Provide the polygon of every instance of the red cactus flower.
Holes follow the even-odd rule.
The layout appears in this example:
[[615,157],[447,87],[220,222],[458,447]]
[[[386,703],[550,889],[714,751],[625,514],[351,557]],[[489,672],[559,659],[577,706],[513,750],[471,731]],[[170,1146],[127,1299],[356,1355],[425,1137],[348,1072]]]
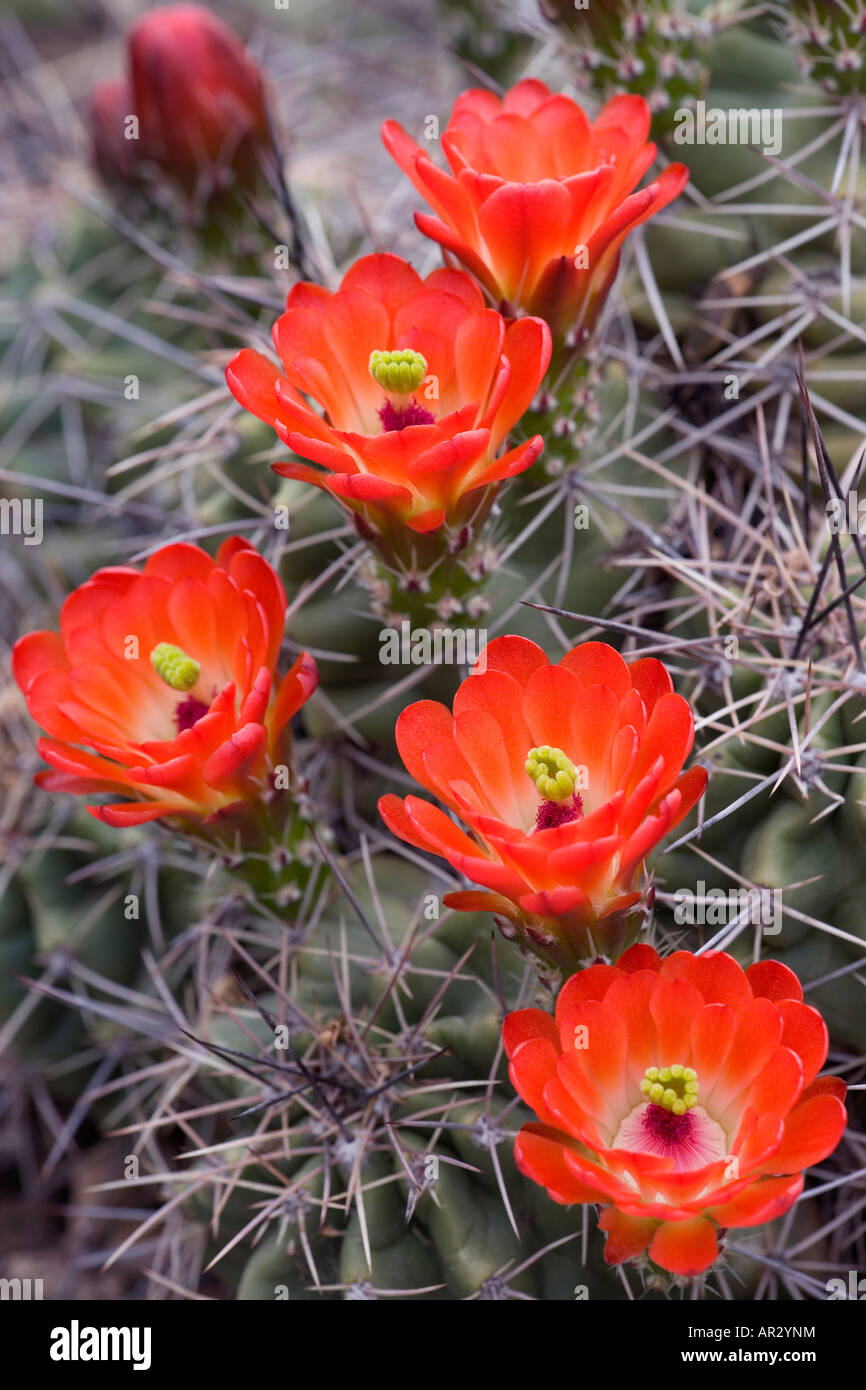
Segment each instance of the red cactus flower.
[[87,808],[93,816],[117,827],[169,816],[216,817],[234,802],[256,800],[269,788],[270,773],[288,758],[288,721],[317,685],[318,674],[314,661],[304,652],[281,682],[275,678],[287,600],[277,573],[257,551],[239,537],[224,541],[215,560],[198,547],[184,543],[165,546],[148,559],[142,572],[132,567],[103,568],[67,598],[61,610],[60,632],[39,631],[20,638],[13,650],[13,671],[33,717],[48,734],[37,746],[52,770],[37,774],[36,782],[47,789],[82,794],[119,793],[130,799],[118,804]]
[[[550,336],[545,323],[531,318],[507,326],[499,314],[487,308],[475,284],[460,271],[436,270],[424,281],[405,260],[388,254],[365,256],[349,270],[335,294],[308,282],[294,286],[273,334],[281,368],[251,348],[240,351],[227,370],[228,385],[242,405],[272,426],[291,450],[321,467],[279,462],[273,467],[284,476],[303,479],[326,490],[382,528],[391,519],[418,532],[434,531],[445,521],[463,521],[479,503],[479,491],[527,469],[543,449],[538,436],[496,457],[509,431],[527,408],[545,373],[550,355]],[[305,397],[323,407],[324,419],[311,408]]]
[[129,63],[143,154],[176,180],[188,194],[209,193],[233,178],[245,186],[253,184],[258,176],[261,153],[269,147],[269,129],[262,75],[235,34],[217,17],[198,5],[176,5],[149,11],[136,22],[128,37]]
[[512,1013],[505,1021],[504,1037],[513,1085],[540,1120],[524,1126],[516,1139],[516,1164],[558,1203],[602,1203],[601,1227],[607,1234],[605,1259],[614,1265],[647,1253],[655,1264],[676,1275],[695,1276],[707,1269],[718,1255],[718,1236],[723,1229],[757,1226],[786,1212],[803,1190],[803,1170],[823,1160],[836,1148],[846,1123],[845,1084],[836,1077],[816,1076],[828,1055],[827,1029],[818,1011],[804,1004],[797,976],[776,961],[761,961],[744,971],[727,953],[679,951],[664,960],[648,945],[636,945],[614,965],[596,965],[570,978],[559,993],[555,1019],[535,1008]]
[[459,829],[443,811],[420,798],[386,795],[378,806],[391,831],[415,846],[444,856],[454,869],[491,892],[461,892],[447,896],[447,905],[468,910],[487,908],[511,922],[526,945],[571,968],[589,953],[619,954],[640,903],[643,861],[656,843],[687,814],[705,789],[706,773],[701,767],[681,772],[693,742],[693,716],[685,699],[674,693],[669,675],[661,663],[651,657],[627,664],[613,648],[601,642],[580,643],[554,666],[536,644],[516,635],[492,640],[455,696],[453,714],[441,704],[424,699],[403,710],[396,727],[397,747],[410,774],[461,818],[474,838]]
[[622,95],[610,100],[592,124],[578,103],[532,79],[521,81],[501,98],[486,90],[468,90],[457,99],[441,143],[452,173],[444,173],[395,121],[386,121],[382,133],[386,147],[437,215],[416,214],[416,225],[477,278],[504,312],[524,311],[547,319],[557,340],[580,327],[589,332],[616,274],[625,235],[670,203],[683,189],[689,175],[684,165],[672,164],[643,189],[634,191],[656,156],[656,145],[647,142],[651,109],[640,95]]
[[138,154],[138,141],[127,136],[128,123],[135,113],[134,100],[129,84],[123,80],[103,83],[93,91],[90,98],[89,119],[93,165],[105,183],[112,189],[119,184],[137,184],[142,178]]

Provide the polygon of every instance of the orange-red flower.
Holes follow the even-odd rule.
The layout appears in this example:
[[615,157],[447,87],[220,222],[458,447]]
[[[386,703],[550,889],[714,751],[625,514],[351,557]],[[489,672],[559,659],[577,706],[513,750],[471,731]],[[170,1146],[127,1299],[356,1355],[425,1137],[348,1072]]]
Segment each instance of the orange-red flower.
[[463,892],[447,896],[447,904],[469,910],[487,907],[513,924],[523,941],[560,964],[570,965],[598,951],[618,955],[641,899],[640,882],[645,856],[689,811],[705,789],[706,773],[701,767],[681,772],[693,742],[693,717],[686,699],[675,693],[665,666],[651,657],[627,664],[613,648],[601,642],[580,643],[554,665],[536,644],[516,635],[492,640],[455,696],[453,713],[437,702],[422,700],[403,710],[396,727],[397,747],[410,774],[460,817],[472,834],[465,833],[440,809],[416,797],[383,796],[378,806],[391,831],[415,846],[442,855],[459,872],[491,892]]
[[61,610],[60,632],[38,631],[21,638],[13,649],[13,671],[33,717],[50,736],[39,741],[38,750],[53,769],[36,775],[36,782],[47,789],[84,794],[116,793],[129,800],[87,810],[110,825],[127,826],[169,815],[202,818],[217,815],[234,802],[255,800],[270,790],[273,769],[287,762],[289,720],[314,690],[319,676],[314,661],[304,652],[281,682],[276,673],[286,610],[284,587],[270,564],[245,541],[233,537],[222,544],[215,560],[198,547],[184,543],[167,545],[149,558],[143,569],[116,567],[102,569],[67,598]]
[[664,960],[648,945],[636,945],[614,965],[596,965],[571,977],[558,995],[555,1020],[537,1008],[513,1013],[505,1020],[504,1037],[513,1085],[540,1120],[524,1126],[516,1140],[517,1165],[558,1203],[602,1203],[601,1227],[607,1234],[605,1259],[614,1265],[646,1253],[655,1264],[681,1277],[699,1275],[716,1260],[720,1230],[760,1225],[786,1212],[803,1190],[803,1170],[827,1157],[837,1146],[846,1122],[844,1082],[834,1077],[817,1077],[828,1051],[827,1029],[818,1011],[804,1004],[797,976],[776,961],[761,961],[744,971],[727,953],[679,951]]
[[[325,488],[381,531],[394,523],[420,533],[434,531],[445,522],[461,524],[476,513],[483,490],[528,468],[543,449],[540,436],[499,454],[508,432],[527,408],[547,369],[551,348],[549,331],[541,320],[530,318],[509,325],[489,307],[471,279],[459,271],[437,270],[424,281],[408,263],[394,255],[370,255],[353,265],[334,294],[309,282],[296,285],[289,294],[286,313],[275,323],[274,340],[281,367],[251,348],[240,351],[226,371],[230,389],[241,404],[270,425],[295,453],[319,466],[279,462],[276,472]],[[320,416],[305,397],[322,408]]]
[[545,317],[557,338],[580,328],[590,331],[617,271],[621,245],[629,232],[670,203],[687,183],[688,171],[682,164],[670,165],[644,188],[634,191],[656,156],[656,146],[648,141],[651,109],[641,96],[625,95],[612,98],[592,124],[578,103],[533,79],[521,81],[501,98],[486,90],[468,90],[457,99],[441,143],[452,173],[444,173],[394,120],[383,124],[383,140],[392,155],[436,214],[416,214],[416,225],[477,278],[504,312],[522,311]]
[[141,154],[178,182],[188,194],[208,195],[234,179],[251,186],[258,176],[261,153],[269,148],[270,137],[262,75],[237,36],[217,17],[198,5],[173,5],[145,13],[129,32],[128,47],[131,81],[140,128]]

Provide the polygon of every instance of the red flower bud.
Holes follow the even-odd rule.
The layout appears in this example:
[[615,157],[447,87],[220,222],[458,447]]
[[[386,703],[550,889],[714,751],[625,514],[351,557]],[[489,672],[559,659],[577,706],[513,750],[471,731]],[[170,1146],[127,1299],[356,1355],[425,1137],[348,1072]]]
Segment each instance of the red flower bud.
[[103,83],[91,93],[89,114],[92,160],[97,172],[110,188],[119,183],[134,184],[140,181],[138,126],[129,122],[135,119],[134,100],[130,86],[125,80]]
[[142,142],[142,152],[189,193],[208,193],[234,179],[248,187],[256,181],[260,154],[270,142],[262,74],[246,53],[242,42],[219,20],[199,5],[176,5],[152,11],[141,18],[129,34],[130,72]]

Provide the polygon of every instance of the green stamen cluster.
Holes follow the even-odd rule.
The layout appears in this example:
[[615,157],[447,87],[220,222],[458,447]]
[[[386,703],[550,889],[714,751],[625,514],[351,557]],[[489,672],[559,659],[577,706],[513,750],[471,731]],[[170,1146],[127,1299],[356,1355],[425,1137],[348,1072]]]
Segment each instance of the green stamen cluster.
[[376,349],[370,354],[369,367],[370,374],[386,393],[402,396],[410,395],[417,390],[424,380],[427,370],[427,363],[423,355],[411,349],[385,351]]
[[667,1067],[660,1068],[652,1066],[646,1069],[644,1078],[640,1084],[640,1089],[649,1101],[671,1111],[676,1115],[682,1115],[697,1104],[699,1087],[696,1070],[677,1063]]
[[525,764],[525,770],[535,785],[543,799],[547,801],[564,801],[573,795],[577,784],[577,771],[574,765],[564,752],[558,748],[545,745],[530,750]]
[[190,690],[196,683],[200,674],[200,664],[175,645],[163,642],[154,647],[150,654],[150,658],[155,670],[162,680],[173,689],[184,692]]

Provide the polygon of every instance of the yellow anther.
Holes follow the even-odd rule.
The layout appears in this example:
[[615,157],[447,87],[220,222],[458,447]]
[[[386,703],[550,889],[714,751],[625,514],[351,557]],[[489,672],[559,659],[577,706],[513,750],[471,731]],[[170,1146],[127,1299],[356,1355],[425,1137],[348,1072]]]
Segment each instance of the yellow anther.
[[650,1102],[661,1106],[677,1115],[682,1115],[698,1103],[699,1084],[696,1071],[692,1068],[676,1063],[668,1066],[660,1068],[653,1066],[647,1068],[643,1079],[640,1084],[640,1091]]
[[150,654],[150,658],[155,670],[162,680],[173,689],[184,692],[190,690],[196,683],[200,674],[200,664],[178,647],[172,644],[163,642],[154,647]]
[[575,766],[561,749],[544,745],[529,750],[524,768],[536,787],[544,801],[565,801],[573,795],[577,786],[578,776]]
[[411,349],[400,350],[375,350],[371,353],[369,361],[369,372],[387,394],[399,396],[408,396],[417,390],[424,380],[427,370],[427,363],[423,355]]

